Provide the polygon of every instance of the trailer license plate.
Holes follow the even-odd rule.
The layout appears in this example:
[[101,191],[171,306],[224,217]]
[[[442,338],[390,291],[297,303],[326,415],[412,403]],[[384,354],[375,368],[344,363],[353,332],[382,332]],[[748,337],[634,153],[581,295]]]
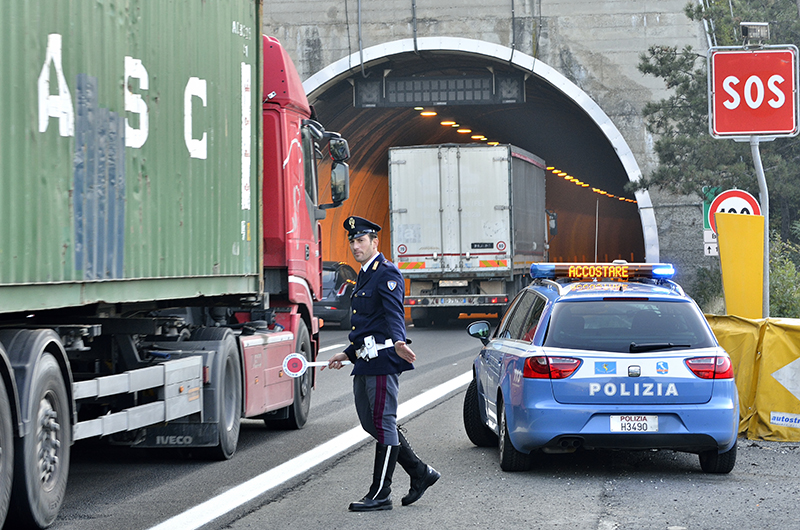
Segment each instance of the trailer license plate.
[[610,418],[610,432],[658,432],[658,415],[612,415]]
[[440,304],[443,305],[465,305],[468,301],[464,298],[441,298],[440,300]]

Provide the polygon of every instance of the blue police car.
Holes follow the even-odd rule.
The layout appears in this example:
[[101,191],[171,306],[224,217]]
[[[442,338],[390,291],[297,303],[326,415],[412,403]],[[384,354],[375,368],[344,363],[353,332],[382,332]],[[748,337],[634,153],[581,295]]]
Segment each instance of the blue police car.
[[703,472],[729,473],[735,465],[739,409],[733,369],[729,355],[720,347],[697,304],[671,278],[675,272],[670,264],[639,264],[615,262],[606,264],[546,263],[531,265],[532,283],[515,297],[493,334],[487,321],[470,323],[467,331],[484,344],[472,367],[474,376],[465,396],[463,416],[467,436],[476,446],[499,446],[500,465],[505,472],[529,469],[531,451],[562,453],[585,449],[667,449],[698,454]]

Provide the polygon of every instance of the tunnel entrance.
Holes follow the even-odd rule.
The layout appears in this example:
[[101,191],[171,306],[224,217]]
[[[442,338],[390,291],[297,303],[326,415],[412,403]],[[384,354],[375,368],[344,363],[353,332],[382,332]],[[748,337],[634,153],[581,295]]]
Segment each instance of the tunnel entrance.
[[[353,262],[341,226],[348,215],[364,216],[386,227],[379,249],[390,259],[388,181],[388,151],[389,147],[429,144],[487,142],[516,145],[544,159],[547,166],[546,208],[557,214],[558,232],[550,241],[550,261],[658,260],[657,232],[648,194],[641,191],[634,196],[624,191],[624,184],[641,176],[631,151],[612,122],[589,97],[555,70],[527,55],[497,45],[466,39],[426,39],[398,41],[370,48],[334,63],[303,83],[318,116],[327,128],[341,132],[351,143],[351,197],[341,209],[329,210],[323,224],[323,259]],[[493,80],[494,99],[484,104],[460,104],[437,97],[430,89],[402,102],[369,106],[369,97],[365,103],[363,86],[379,87],[385,100],[387,88],[398,87],[386,80],[434,80],[487,79]],[[522,79],[522,101],[499,104],[497,92],[506,88],[497,80]],[[327,182],[321,182],[321,189],[327,189]],[[426,116],[423,111],[437,114]]]

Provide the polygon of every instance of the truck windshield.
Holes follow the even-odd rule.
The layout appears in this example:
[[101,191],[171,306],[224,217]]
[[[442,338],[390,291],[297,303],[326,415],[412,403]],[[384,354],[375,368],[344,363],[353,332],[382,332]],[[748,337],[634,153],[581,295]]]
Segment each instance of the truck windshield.
[[550,320],[544,346],[563,348],[634,353],[677,348],[692,349],[712,347],[716,344],[705,323],[702,315],[690,302],[613,300],[562,302],[556,304]]

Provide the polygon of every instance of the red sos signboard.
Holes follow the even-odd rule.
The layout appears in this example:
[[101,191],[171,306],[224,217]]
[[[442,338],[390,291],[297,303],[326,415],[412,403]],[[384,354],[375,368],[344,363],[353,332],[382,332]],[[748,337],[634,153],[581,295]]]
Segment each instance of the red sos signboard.
[[792,46],[777,48],[747,49],[713,49],[709,50],[710,74],[710,129],[713,137],[768,136],[795,136],[798,132],[797,48]]

